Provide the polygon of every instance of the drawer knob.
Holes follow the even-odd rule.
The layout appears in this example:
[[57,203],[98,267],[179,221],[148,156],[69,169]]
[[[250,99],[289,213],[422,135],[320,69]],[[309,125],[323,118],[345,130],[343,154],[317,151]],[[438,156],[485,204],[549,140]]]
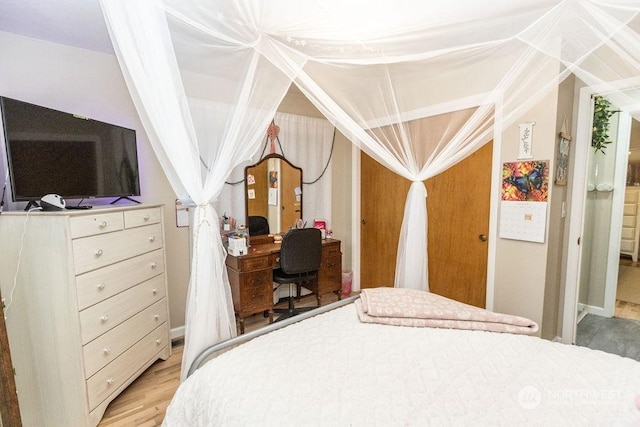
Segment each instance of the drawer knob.
[[159,320],[160,317],[159,314],[155,314],[153,317],[155,318],[153,319],[157,321],[158,320]]
[[106,315],[102,315],[100,319],[102,323],[106,323],[108,320],[108,316]]
[[97,288],[99,290],[103,290],[105,287],[105,283],[103,282],[99,284],[98,283]]
[[103,222],[100,222],[98,226],[99,226],[99,228],[103,229],[107,226],[107,222],[105,221],[101,221]]
[[154,236],[150,236],[149,239],[150,242],[154,242],[156,239],[156,237]]
[[114,379],[112,378],[108,378],[106,381],[108,385],[112,385],[114,383]]
[[108,355],[111,351],[112,350],[108,347],[105,347],[103,350],[104,355]]
[[157,288],[153,288],[152,291],[153,294],[156,295],[158,291]]
[[150,218],[150,217],[148,214],[144,216],[143,219],[144,221],[148,221]]
[[152,262],[151,264],[151,268],[154,269],[157,267],[157,263],[156,262]]
[[156,342],[157,345],[160,345],[161,344],[161,340],[159,339],[157,339]]
[[95,251],[95,256],[98,257],[102,256],[103,254],[103,250],[101,249],[99,249]]

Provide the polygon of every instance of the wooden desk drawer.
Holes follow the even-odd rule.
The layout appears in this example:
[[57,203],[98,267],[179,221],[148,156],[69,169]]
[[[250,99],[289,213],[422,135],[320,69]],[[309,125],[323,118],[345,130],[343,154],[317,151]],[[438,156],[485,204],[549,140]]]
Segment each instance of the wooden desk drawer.
[[270,258],[268,254],[259,257],[243,258],[238,260],[239,271],[249,271],[267,268],[271,267],[271,263]]
[[253,313],[267,309],[270,309],[273,304],[273,289],[272,280],[273,274],[271,269],[241,274],[241,279],[242,283],[240,288],[241,296],[241,309],[242,313]]
[[335,255],[341,256],[340,245],[338,244],[327,244],[323,245],[323,258],[328,257]]
[[161,223],[152,225],[125,230],[119,232],[81,238],[73,240],[73,247],[76,275],[89,271],[135,256],[161,248],[163,244]]
[[151,224],[160,223],[161,219],[161,208],[157,207],[152,208],[129,210],[124,212],[124,224],[125,228],[132,228]]
[[128,381],[141,367],[154,358],[163,349],[168,345],[168,336],[166,323],[165,323],[138,342],[128,350],[87,380],[87,388],[89,405],[89,409],[92,410]]
[[164,298],[134,316],[120,325],[92,341],[83,347],[85,369],[85,373],[87,378],[93,375],[103,367],[112,361],[142,338],[167,320],[166,300]]
[[80,312],[80,317],[82,344],[84,345],[123,322],[145,308],[165,297],[165,291],[164,274],[162,274],[142,283],[88,308]]
[[111,212],[109,213],[100,213],[93,215],[88,215],[74,216],[70,217],[70,229],[72,238],[76,238],[101,234],[107,233],[124,229],[124,221],[122,212]]
[[79,310],[82,310],[148,279],[164,272],[164,255],[162,249],[157,250],[114,264],[76,276],[77,293]]

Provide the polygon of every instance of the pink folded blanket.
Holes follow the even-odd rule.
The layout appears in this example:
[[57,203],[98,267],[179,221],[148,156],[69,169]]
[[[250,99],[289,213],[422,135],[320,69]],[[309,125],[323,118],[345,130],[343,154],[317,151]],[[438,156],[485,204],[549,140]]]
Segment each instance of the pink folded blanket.
[[496,313],[477,307],[455,301],[439,295],[424,291],[409,289],[380,287],[362,290],[360,298],[355,302],[359,318],[361,322],[414,327],[430,327],[488,331],[530,335],[538,331],[538,325],[532,320],[518,316]]

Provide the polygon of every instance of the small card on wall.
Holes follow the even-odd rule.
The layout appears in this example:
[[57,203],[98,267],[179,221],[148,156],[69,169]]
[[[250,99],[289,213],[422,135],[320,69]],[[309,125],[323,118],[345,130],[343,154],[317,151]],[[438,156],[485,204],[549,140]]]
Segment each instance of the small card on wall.
[[268,204],[272,206],[277,206],[278,202],[278,188],[269,188],[268,191]]
[[248,189],[247,194],[248,199],[255,199],[255,189]]
[[518,159],[529,159],[533,158],[533,126],[536,122],[525,123],[519,124],[520,135],[519,138],[519,152]]

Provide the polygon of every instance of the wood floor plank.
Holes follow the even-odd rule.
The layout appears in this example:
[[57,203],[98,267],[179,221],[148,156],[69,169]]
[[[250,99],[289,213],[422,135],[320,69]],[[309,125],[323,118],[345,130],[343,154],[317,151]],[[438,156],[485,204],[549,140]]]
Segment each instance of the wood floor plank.
[[[173,342],[171,356],[165,361],[160,360],[156,362],[110,403],[98,427],[152,427],[161,426],[168,406],[180,383],[180,377],[183,349],[183,341]],[[268,320],[259,314],[250,317],[245,320],[245,332],[249,332],[268,325]],[[295,306],[312,306],[317,302],[314,295],[301,298]],[[335,301],[338,297],[326,299],[327,303]],[[286,307],[286,302],[282,302],[276,307]]]

